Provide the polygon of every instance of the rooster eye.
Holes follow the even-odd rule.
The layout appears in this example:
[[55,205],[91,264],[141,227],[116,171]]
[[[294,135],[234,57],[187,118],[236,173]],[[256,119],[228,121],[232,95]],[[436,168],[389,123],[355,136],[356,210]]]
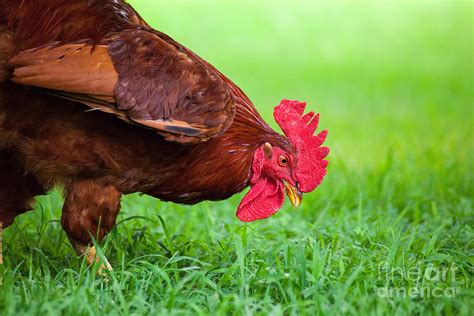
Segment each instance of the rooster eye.
[[287,166],[288,164],[289,159],[288,158],[287,156],[282,155],[279,157],[279,161],[278,162],[280,166]]

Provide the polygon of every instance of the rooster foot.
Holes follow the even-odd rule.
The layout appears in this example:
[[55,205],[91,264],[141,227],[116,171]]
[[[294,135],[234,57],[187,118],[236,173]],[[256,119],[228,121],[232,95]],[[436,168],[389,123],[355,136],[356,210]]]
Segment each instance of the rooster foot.
[[[86,258],[86,261],[89,266],[93,265],[95,263],[100,261],[100,257],[97,254],[95,246],[90,246],[81,244],[73,241],[72,244],[78,256],[82,256],[83,254]],[[97,271],[97,275],[102,277],[107,276],[107,271],[112,271],[113,269],[109,262],[108,262],[107,258],[104,257],[104,262],[102,262],[98,270]]]

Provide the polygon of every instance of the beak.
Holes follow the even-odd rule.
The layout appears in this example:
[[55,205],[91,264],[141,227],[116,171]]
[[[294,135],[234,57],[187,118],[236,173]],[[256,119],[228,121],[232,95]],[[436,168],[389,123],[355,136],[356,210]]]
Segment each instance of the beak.
[[301,204],[302,198],[302,193],[296,188],[289,184],[290,183],[285,182],[285,189],[286,193],[294,207],[296,208]]

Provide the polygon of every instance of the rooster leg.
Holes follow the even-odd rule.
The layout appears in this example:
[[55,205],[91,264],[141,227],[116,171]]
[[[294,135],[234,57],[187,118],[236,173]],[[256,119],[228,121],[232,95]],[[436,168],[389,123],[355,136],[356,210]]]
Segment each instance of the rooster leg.
[[[63,209],[61,222],[63,227],[77,254],[86,256],[87,263],[90,265],[99,261],[95,248],[92,244],[91,234],[99,241],[103,239],[106,235],[113,227],[120,208],[120,202],[121,194],[113,185],[105,185],[96,180],[85,180],[76,182],[68,186],[65,203]],[[104,269],[113,270],[107,259],[99,268],[98,274],[102,274]]]

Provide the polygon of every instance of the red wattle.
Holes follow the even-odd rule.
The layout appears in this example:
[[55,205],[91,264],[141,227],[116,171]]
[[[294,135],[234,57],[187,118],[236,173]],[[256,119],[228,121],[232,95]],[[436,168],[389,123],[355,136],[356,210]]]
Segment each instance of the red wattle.
[[280,209],[284,202],[284,184],[280,181],[277,182],[266,177],[260,177],[252,186],[239,205],[236,215],[242,221],[249,222],[266,218],[272,215]]

